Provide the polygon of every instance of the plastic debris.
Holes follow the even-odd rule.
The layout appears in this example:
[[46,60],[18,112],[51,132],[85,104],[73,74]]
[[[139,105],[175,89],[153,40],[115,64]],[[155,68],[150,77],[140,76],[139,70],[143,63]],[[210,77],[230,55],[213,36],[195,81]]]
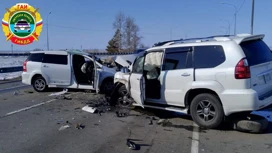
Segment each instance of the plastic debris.
[[116,112],[117,117],[124,117],[128,116],[128,113],[124,113],[117,111]]
[[63,123],[63,120],[59,120],[58,119],[57,124],[59,124]]
[[165,119],[159,119],[157,122],[158,125],[160,125],[168,121]]
[[19,91],[17,90],[15,91],[14,91],[13,95],[19,95]]
[[65,130],[66,129],[71,127],[68,125],[62,125],[59,129],[59,131]]
[[62,95],[68,92],[68,91],[69,90],[65,89],[63,91],[55,93],[50,94],[49,96],[57,96]]
[[84,125],[80,123],[76,123],[75,126],[76,129],[84,129],[86,127]]
[[96,109],[97,108],[91,107],[90,107],[87,105],[83,107],[82,110],[87,112],[94,113],[95,113]]
[[153,125],[153,121],[154,120],[150,119],[149,125]]
[[129,149],[134,150],[138,149],[137,148],[137,145],[129,139],[128,138],[126,143],[129,148]]

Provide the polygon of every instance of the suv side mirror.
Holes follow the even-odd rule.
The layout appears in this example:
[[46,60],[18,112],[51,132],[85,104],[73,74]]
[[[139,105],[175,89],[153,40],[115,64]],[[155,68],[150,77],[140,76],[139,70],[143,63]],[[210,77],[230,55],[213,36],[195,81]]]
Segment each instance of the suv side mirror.
[[120,71],[123,73],[129,73],[131,71],[126,67],[122,67]]

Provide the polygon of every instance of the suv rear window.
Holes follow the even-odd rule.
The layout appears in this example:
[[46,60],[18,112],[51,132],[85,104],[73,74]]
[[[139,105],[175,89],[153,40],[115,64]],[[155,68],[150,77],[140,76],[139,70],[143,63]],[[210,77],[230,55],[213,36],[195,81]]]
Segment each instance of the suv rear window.
[[195,64],[195,68],[212,68],[217,66],[221,64],[225,61],[226,58],[225,57],[224,51],[222,46],[196,46],[194,50],[195,50],[194,55]]
[[252,40],[254,41],[250,41],[242,42],[240,45],[242,48],[245,54],[247,59],[250,66],[257,65],[263,63],[268,62],[272,60],[272,55],[271,51],[267,45],[261,40]]
[[45,54],[44,57],[43,63],[58,64],[67,65],[68,61],[67,60],[67,55],[57,55],[49,54]]
[[38,62],[42,62],[44,55],[44,53],[32,53],[34,54],[30,54],[27,60],[27,61]]

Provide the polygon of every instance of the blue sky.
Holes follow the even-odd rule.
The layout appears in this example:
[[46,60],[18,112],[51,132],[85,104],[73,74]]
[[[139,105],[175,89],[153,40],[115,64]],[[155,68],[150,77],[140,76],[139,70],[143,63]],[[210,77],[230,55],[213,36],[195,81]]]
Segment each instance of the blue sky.
[[[233,34],[234,24],[234,8],[228,5],[224,5],[219,2],[224,2],[232,4],[238,8],[243,4],[237,15],[237,33],[250,33],[251,11],[251,0],[242,0],[151,0],[60,0],[26,0],[24,1],[12,0],[1,1],[0,12],[1,20],[6,11],[5,8],[9,8],[17,3],[22,2],[28,3],[39,10],[44,22],[43,30],[38,40],[32,44],[25,46],[14,45],[14,50],[30,50],[37,48],[46,49],[46,17],[51,10],[52,14],[49,17],[49,37],[51,49],[63,49],[68,48],[80,49],[82,47],[88,49],[92,48],[105,49],[108,42],[112,37],[114,33],[112,25],[115,16],[118,12],[122,12],[126,15],[133,17],[140,28],[140,33],[143,38],[142,41],[145,45],[151,46],[158,41],[173,39],[207,36],[221,34],[225,34],[228,29],[228,21],[231,25],[231,34]],[[272,5],[272,0],[255,0],[255,11],[254,34],[266,34],[265,41],[269,46],[272,46],[272,23],[270,10]],[[0,50],[11,50],[11,42],[7,42],[3,32],[0,32]]]

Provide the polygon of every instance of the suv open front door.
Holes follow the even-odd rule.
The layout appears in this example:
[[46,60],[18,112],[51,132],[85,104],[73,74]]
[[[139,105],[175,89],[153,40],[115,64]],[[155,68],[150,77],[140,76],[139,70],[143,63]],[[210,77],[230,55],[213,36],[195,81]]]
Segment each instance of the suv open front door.
[[137,104],[141,106],[142,107],[144,107],[145,93],[145,80],[143,76],[144,57],[145,56],[139,56],[135,61],[133,65],[132,73],[131,73],[129,81],[130,83],[130,92],[131,96]]

